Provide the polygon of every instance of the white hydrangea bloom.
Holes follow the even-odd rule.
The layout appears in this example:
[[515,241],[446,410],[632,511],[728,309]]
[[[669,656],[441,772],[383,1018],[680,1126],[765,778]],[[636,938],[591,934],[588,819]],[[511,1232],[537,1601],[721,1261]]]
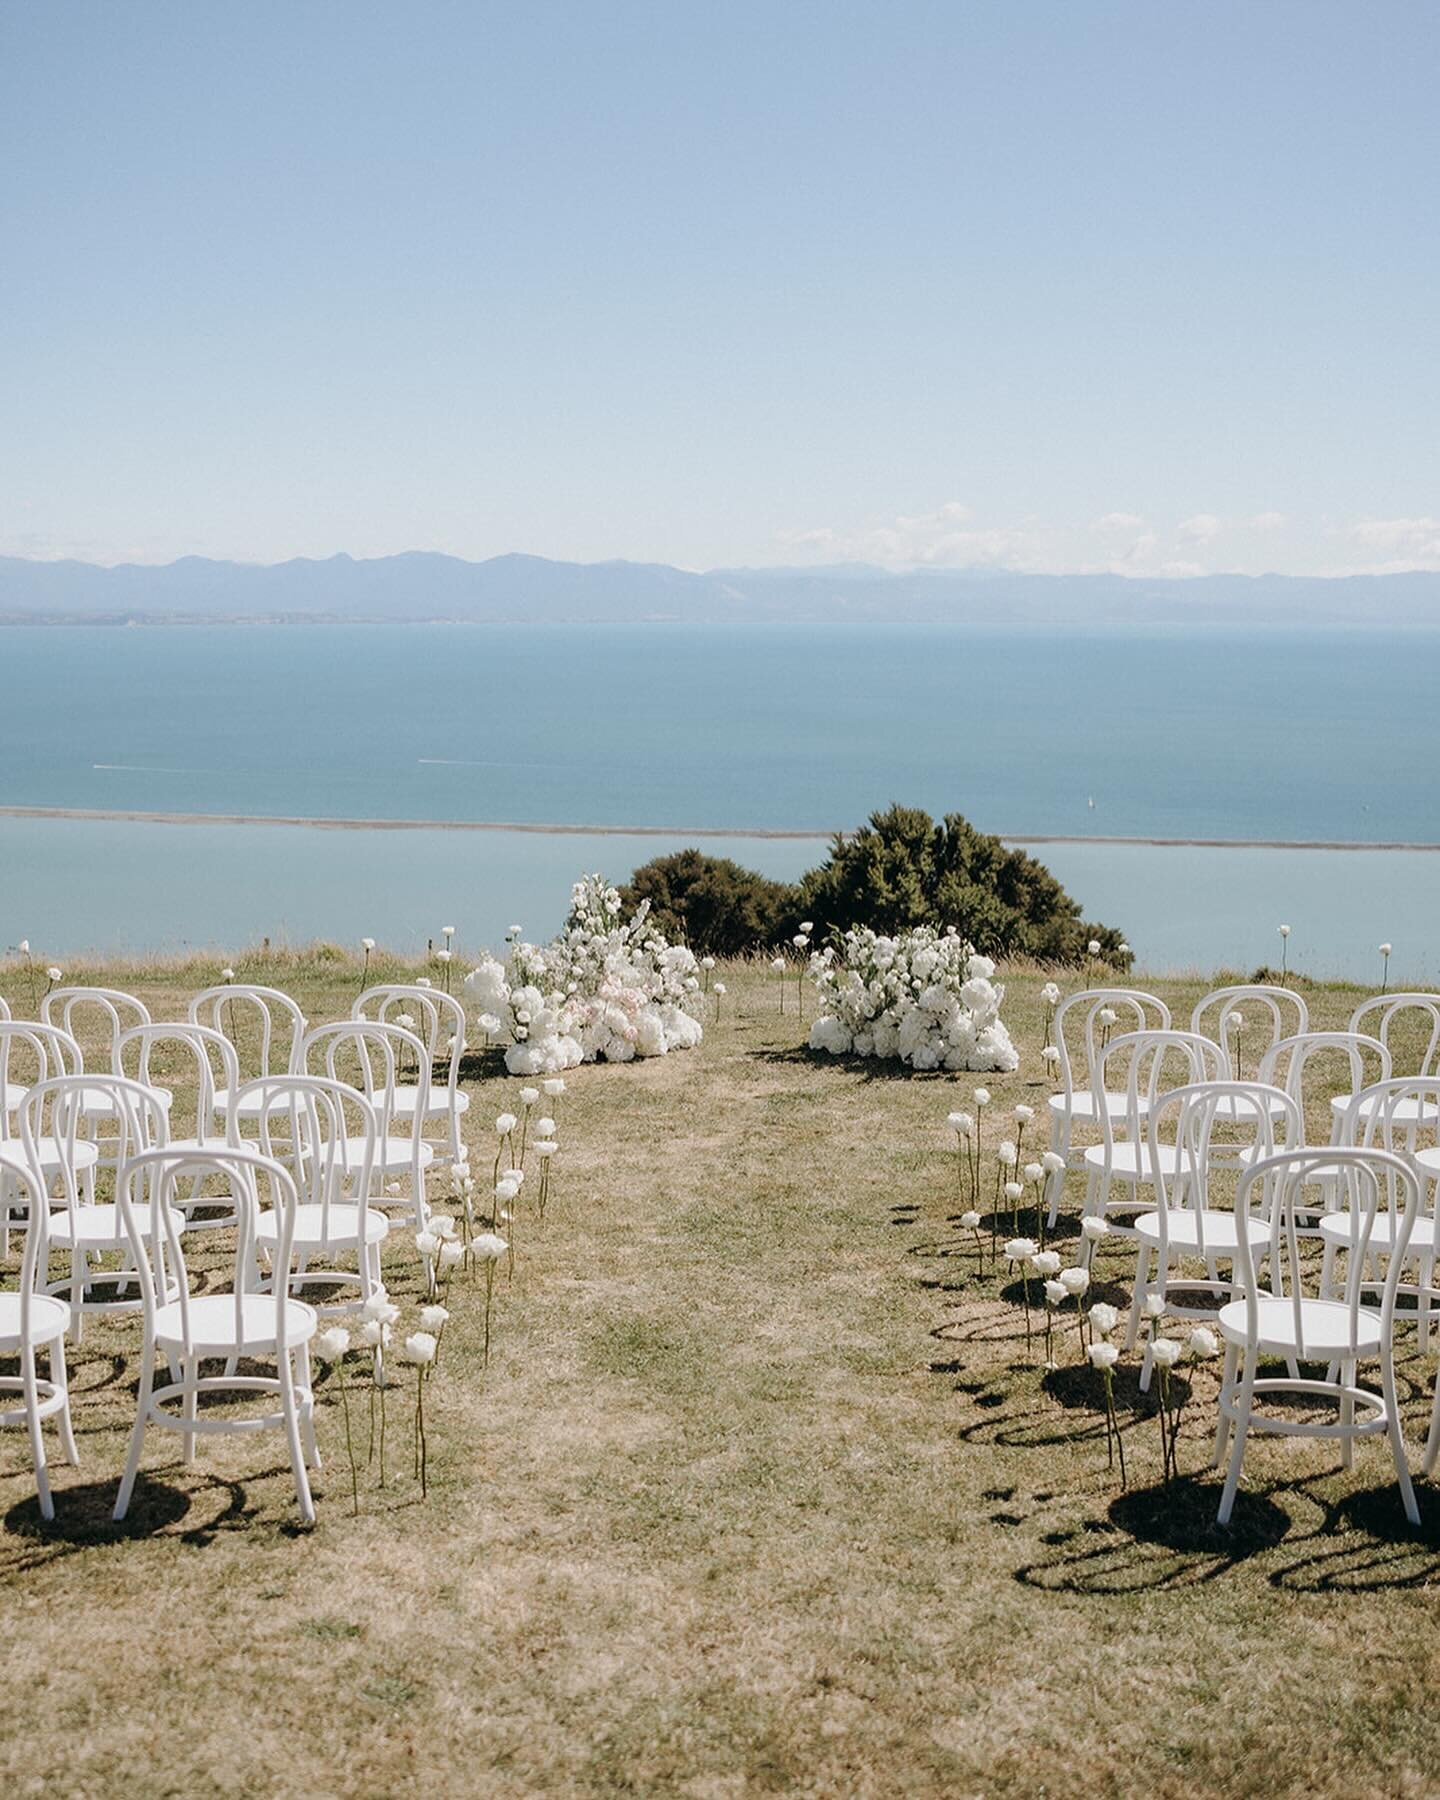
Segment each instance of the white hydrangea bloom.
[[1005,990],[994,982],[995,964],[976,953],[954,932],[922,927],[892,937],[857,928],[846,934],[836,954],[812,959],[810,975],[820,997],[821,1013],[811,1030],[810,1047],[830,1053],[901,1060],[913,1068],[1010,1072],[1018,1066],[1018,1056],[999,1015]]

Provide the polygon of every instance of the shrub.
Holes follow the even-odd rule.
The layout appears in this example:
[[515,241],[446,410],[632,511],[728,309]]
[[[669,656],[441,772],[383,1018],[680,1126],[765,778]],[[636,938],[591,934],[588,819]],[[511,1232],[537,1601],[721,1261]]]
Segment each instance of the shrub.
[[775,945],[799,917],[799,890],[792,884],[777,882],[725,858],[711,857],[694,848],[659,857],[637,869],[621,891],[627,911],[649,900],[651,922],[665,935],[683,940],[697,953],[730,956]]
[[1121,935],[1115,928],[1082,921],[1079,907],[1044,865],[994,836],[981,833],[956,813],[936,824],[924,810],[897,806],[872,815],[868,824],[852,834],[837,834],[826,862],[803,879],[800,890],[801,911],[816,922],[818,936],[864,926],[889,935],[920,925],[953,926],[980,953],[990,957],[1027,955],[1043,961],[1077,963],[1085,961],[1089,940],[1098,939],[1107,962],[1125,968],[1131,959],[1120,951]]

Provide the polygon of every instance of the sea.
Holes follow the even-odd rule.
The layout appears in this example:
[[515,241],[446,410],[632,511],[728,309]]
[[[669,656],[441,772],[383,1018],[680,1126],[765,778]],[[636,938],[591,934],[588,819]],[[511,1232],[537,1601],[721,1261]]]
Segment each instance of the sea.
[[[1291,966],[1316,975],[1378,980],[1380,942],[1393,944],[1389,981],[1440,982],[1440,851],[1262,847],[1280,843],[1440,845],[1436,711],[1440,633],[1011,630],[981,629],[927,625],[254,625],[0,628],[0,807],[161,814],[188,822],[0,815],[0,950],[28,937],[38,956],[241,949],[249,943],[376,940],[413,950],[453,923],[462,952],[497,944],[512,923],[541,938],[561,925],[573,878],[596,869],[619,881],[649,857],[692,843],[781,878],[822,861],[829,837],[894,801],[964,816],[1012,841],[1056,837],[1075,841],[1028,844],[1095,918],[1120,928],[1148,970],[1243,970],[1277,962],[1285,922]],[[216,823],[217,817],[348,824]],[[456,830],[456,823],[528,829]]]

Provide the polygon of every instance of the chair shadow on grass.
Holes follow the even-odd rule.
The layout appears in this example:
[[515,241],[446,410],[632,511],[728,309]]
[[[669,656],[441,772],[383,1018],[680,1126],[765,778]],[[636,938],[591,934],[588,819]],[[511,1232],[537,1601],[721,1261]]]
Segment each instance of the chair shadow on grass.
[[[10,1508],[3,1520],[5,1532],[34,1546],[30,1553],[6,1564],[13,1571],[42,1566],[82,1550],[119,1545],[167,1533],[188,1546],[205,1546],[227,1531],[256,1529],[263,1507],[250,1496],[248,1484],[273,1480],[290,1486],[291,1472],[287,1462],[246,1476],[246,1481],[227,1479],[196,1466],[187,1469],[177,1463],[152,1475],[142,1471],[137,1478],[125,1519],[117,1522],[111,1517],[119,1482],[118,1473],[100,1480],[63,1486],[56,1480],[53,1490],[55,1518],[43,1520],[34,1492]],[[304,1537],[311,1531],[296,1514],[275,1518],[273,1527],[281,1536]],[[174,1529],[198,1510],[204,1514],[179,1530]],[[52,1466],[52,1479],[61,1475],[63,1466]]]

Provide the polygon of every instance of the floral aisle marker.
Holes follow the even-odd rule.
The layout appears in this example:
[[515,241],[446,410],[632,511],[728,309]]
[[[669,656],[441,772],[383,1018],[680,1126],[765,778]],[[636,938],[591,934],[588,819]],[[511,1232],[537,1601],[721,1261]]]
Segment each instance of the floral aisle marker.
[[687,947],[671,944],[648,923],[648,901],[625,922],[620,893],[597,874],[575,883],[567,926],[549,945],[523,943],[513,927],[507,962],[487,956],[464,978],[488,1036],[510,1038],[505,1057],[508,1072],[521,1076],[552,1075],[590,1060],[621,1062],[696,1046],[702,1039],[700,965]]
[[888,937],[858,927],[810,958],[810,971],[822,1009],[810,1032],[811,1049],[900,1061],[917,1070],[939,1069],[1014,1072],[1020,1060],[999,1014],[1005,989],[993,981],[995,965],[977,954],[954,932],[921,927]]

